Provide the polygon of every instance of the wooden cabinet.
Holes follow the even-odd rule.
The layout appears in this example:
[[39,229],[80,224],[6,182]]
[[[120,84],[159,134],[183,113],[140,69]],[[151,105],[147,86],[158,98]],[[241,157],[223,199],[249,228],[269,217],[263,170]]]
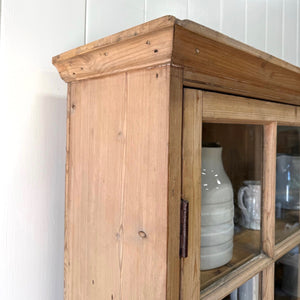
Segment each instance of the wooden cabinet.
[[[132,299],[223,299],[248,280],[258,274],[261,299],[274,299],[274,271],[277,261],[300,243],[299,208],[287,209],[278,206],[276,184],[279,179],[279,171],[275,169],[279,155],[299,157],[300,99],[300,69],[285,62],[190,21],[182,21],[166,16],[64,53],[52,59],[62,78],[68,83],[68,96],[65,243],[65,300]],[[244,180],[259,180],[261,184],[261,230],[242,229],[236,217],[232,260],[224,266],[209,271],[200,271],[201,228],[201,151],[203,142],[218,142],[222,145],[224,167],[233,187],[235,208],[238,217],[237,193]],[[182,225],[181,199],[189,202],[188,227]],[[186,257],[180,257],[180,249],[188,246]],[[185,235],[188,244],[183,245]]]

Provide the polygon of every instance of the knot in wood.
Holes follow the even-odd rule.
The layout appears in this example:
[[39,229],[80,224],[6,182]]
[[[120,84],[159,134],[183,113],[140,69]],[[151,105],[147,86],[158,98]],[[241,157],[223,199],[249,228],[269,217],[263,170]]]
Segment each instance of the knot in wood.
[[147,234],[143,231],[139,231],[138,234],[141,238],[146,238],[147,236]]

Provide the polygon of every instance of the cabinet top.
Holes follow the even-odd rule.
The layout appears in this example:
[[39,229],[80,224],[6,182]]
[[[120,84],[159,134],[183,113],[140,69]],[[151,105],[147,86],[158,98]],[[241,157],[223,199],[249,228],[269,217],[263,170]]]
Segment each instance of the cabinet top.
[[200,88],[285,103],[300,105],[300,68],[286,62],[199,24],[188,20],[179,20],[172,16],[165,16],[110,36],[82,46],[53,57],[53,62],[64,81],[69,82],[110,75],[121,72],[127,72],[132,70],[168,64],[183,69],[183,85]]

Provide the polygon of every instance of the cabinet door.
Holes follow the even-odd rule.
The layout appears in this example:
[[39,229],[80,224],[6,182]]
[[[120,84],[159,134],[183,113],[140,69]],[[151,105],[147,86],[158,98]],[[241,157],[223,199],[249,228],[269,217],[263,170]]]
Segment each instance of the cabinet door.
[[[182,299],[222,299],[257,274],[261,273],[262,299],[273,299],[274,289],[275,224],[276,143],[277,124],[293,124],[300,121],[295,116],[293,107],[285,105],[266,102],[259,100],[185,88],[183,106],[182,181],[182,198],[189,202],[188,255],[182,259],[181,284],[181,291]],[[227,177],[226,181],[220,171],[215,171],[216,166],[209,165],[209,160],[214,161],[207,153],[207,148],[218,148],[222,147],[222,157],[214,159],[220,161]],[[223,182],[228,182],[228,178],[231,186],[232,206],[228,206],[230,192],[224,188]],[[220,257],[227,255],[231,246],[233,255],[219,263]],[[216,216],[219,222],[218,226],[213,229],[211,222]],[[211,187],[215,184],[214,196],[208,196]],[[208,179],[208,173],[214,174],[216,180]],[[231,215],[231,222],[227,219]],[[230,246],[230,233],[232,237]],[[211,262],[207,264],[209,258]]]

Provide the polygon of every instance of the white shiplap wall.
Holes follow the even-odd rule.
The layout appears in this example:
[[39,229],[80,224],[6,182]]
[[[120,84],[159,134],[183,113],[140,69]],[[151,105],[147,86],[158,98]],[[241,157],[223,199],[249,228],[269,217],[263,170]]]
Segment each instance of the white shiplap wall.
[[104,2],[97,0],[87,0],[88,5],[87,16],[87,43],[110,34],[115,33],[130,26],[137,25],[143,21],[147,21],[165,15],[170,14],[182,19],[190,19],[227,35],[261,50],[299,66],[300,60],[299,48],[300,40],[299,26],[300,14],[300,0],[189,0],[116,0]]
[[64,180],[65,142],[66,87],[51,64],[51,57],[72,48],[141,23],[164,15],[171,14],[181,19],[189,18],[299,66],[300,60],[299,46],[300,42],[300,0],[108,0],[0,0],[1,5],[0,50],[0,99],[1,103],[0,118],[1,141],[0,154],[0,299],[11,300],[63,300],[63,248]]

